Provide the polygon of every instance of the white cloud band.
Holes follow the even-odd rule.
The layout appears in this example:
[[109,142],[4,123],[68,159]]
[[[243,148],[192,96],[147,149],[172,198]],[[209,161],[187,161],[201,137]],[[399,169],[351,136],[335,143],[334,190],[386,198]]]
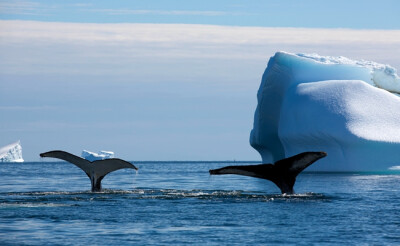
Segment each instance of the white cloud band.
[[395,67],[400,65],[400,30],[368,30],[334,29],[284,28],[248,27],[203,25],[173,24],[99,24],[77,23],[61,23],[26,21],[0,21],[0,40],[1,62],[0,73],[34,73],[38,68],[49,67],[48,72],[54,71],[67,73],[74,72],[80,73],[103,67],[102,72],[107,72],[106,68],[111,66],[116,73],[127,73],[131,70],[128,64],[147,64],[168,63],[170,67],[174,62],[185,63],[190,68],[192,62],[199,59],[205,59],[211,64],[215,64],[219,60],[258,63],[263,66],[265,61],[276,51],[283,50],[291,52],[320,53],[324,55],[342,55],[357,59],[374,60],[381,63],[388,63]]

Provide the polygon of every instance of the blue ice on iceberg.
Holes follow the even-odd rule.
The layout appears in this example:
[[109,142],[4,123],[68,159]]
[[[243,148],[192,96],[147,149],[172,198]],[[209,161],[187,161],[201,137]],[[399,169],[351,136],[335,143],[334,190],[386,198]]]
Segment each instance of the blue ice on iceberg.
[[268,163],[306,151],[324,151],[328,153],[327,157],[310,166],[307,170],[320,171],[381,171],[400,164],[400,95],[400,79],[395,69],[389,66],[367,61],[356,61],[343,57],[325,57],[314,54],[310,55],[277,52],[270,60],[262,78],[261,84],[257,95],[258,103],[254,118],[254,126],[250,136],[250,143],[261,155],[264,163]]
[[102,160],[112,158],[114,158],[114,152],[110,151],[101,151],[97,153],[85,150],[83,150],[81,156],[83,158],[90,161]]
[[1,148],[0,149],[0,162],[24,162],[22,155],[22,147],[19,140],[16,142],[12,143]]

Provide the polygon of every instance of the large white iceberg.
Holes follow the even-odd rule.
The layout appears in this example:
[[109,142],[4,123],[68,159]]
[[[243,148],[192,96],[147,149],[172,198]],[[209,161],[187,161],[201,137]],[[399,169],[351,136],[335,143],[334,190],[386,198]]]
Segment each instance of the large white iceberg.
[[291,54],[283,52],[277,52],[270,60],[264,73],[258,93],[258,104],[254,119],[254,127],[250,135],[250,143],[261,155],[264,163],[271,162],[306,151],[324,151],[328,153],[327,157],[310,166],[307,170],[322,171],[377,171],[386,170],[391,167],[400,165],[400,96],[400,79],[395,69],[389,66],[367,61],[356,61],[341,57],[324,57],[317,55]]
[[0,149],[0,162],[24,162],[22,155],[22,148],[19,140],[17,142],[7,145],[1,148]]
[[81,156],[83,158],[90,161],[102,160],[112,158],[114,158],[114,152],[110,151],[101,151],[97,153],[85,150],[83,150]]

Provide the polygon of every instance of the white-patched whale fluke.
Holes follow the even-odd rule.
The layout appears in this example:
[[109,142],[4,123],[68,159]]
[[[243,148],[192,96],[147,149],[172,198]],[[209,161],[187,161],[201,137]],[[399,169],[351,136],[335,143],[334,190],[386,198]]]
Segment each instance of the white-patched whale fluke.
[[138,170],[138,168],[132,164],[128,162],[121,159],[115,158],[94,161],[92,162],[67,152],[58,150],[54,150],[56,151],[51,151],[40,154],[40,157],[48,157],[57,158],[71,163],[75,165],[84,171],[91,180],[91,188],[92,192],[96,192],[101,191],[101,181],[107,174],[120,169],[128,168]]
[[224,167],[219,169],[209,170],[210,174],[213,175],[234,174],[266,179],[271,181],[280,188],[282,194],[293,194],[294,192],[293,187],[295,183],[297,175],[313,163],[321,158],[325,157],[327,154],[324,152],[304,152],[297,155],[287,158],[278,161],[273,164],[245,165],[247,166],[230,166]]

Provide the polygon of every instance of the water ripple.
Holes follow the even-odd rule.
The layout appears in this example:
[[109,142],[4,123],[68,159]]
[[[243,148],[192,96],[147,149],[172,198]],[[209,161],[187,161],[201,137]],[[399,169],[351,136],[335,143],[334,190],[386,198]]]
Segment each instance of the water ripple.
[[169,200],[188,199],[213,200],[229,200],[239,202],[251,202],[258,201],[271,202],[275,201],[286,202],[328,201],[334,199],[334,197],[330,197],[323,194],[313,193],[293,194],[289,195],[285,194],[267,194],[258,192],[231,190],[188,190],[166,189],[152,189],[141,188],[129,191],[123,190],[118,190],[106,189],[101,192],[61,192],[57,191],[43,192],[39,191],[31,192],[22,192],[0,193],[0,208],[13,205],[18,206],[36,207],[43,206],[71,206],[71,204],[62,204],[63,202],[80,201],[114,201],[127,199],[130,200]]

